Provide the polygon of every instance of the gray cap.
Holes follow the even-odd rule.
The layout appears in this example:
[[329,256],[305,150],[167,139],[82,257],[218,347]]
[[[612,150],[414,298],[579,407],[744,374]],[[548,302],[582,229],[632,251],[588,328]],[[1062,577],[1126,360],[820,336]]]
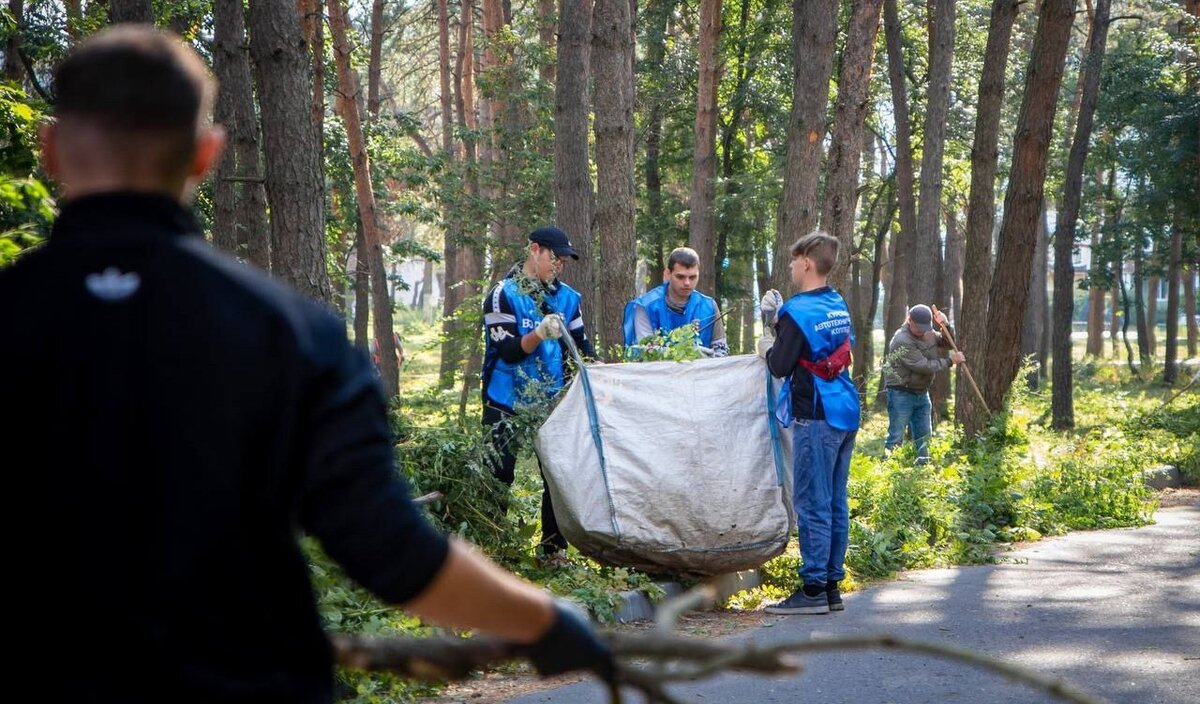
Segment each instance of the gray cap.
[[922,333],[930,331],[933,327],[932,322],[933,319],[931,309],[922,303],[911,307],[908,312],[908,316],[918,331]]

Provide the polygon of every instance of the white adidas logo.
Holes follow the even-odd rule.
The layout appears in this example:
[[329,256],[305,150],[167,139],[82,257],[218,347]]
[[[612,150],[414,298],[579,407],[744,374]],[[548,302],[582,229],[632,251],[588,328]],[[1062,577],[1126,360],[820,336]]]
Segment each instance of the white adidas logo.
[[120,301],[126,299],[136,292],[140,286],[140,276],[135,272],[122,273],[115,267],[108,267],[101,273],[88,274],[85,278],[85,285],[89,292],[98,299],[111,302]]

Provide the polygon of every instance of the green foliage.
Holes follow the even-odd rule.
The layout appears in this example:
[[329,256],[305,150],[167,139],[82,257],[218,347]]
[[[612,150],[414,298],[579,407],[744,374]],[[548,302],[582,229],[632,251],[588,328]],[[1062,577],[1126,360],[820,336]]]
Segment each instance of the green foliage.
[[694,321],[689,325],[685,325],[668,332],[660,330],[645,338],[635,347],[614,346],[610,354],[612,358],[630,362],[675,361],[679,362],[703,358],[704,354],[698,347],[698,335],[699,321]]
[[47,236],[55,214],[55,203],[50,191],[38,176],[37,141],[37,129],[43,118],[42,102],[29,98],[19,86],[11,83],[0,83],[0,267],[10,264],[17,256],[40,243]]

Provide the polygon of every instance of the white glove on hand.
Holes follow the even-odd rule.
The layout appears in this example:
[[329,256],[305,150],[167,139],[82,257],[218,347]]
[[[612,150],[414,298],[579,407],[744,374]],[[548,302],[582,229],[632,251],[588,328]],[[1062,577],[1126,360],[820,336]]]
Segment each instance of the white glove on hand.
[[551,340],[556,339],[562,336],[564,328],[561,318],[558,314],[549,314],[543,318],[536,328],[535,333],[543,340]]
[[756,347],[757,354],[761,359],[766,360],[768,351],[773,347],[775,340],[774,330],[770,326],[764,327],[764,333],[757,342]]
[[778,313],[783,304],[783,300],[781,294],[776,290],[770,288],[763,296],[760,302],[760,308],[766,323],[773,325],[778,321]]

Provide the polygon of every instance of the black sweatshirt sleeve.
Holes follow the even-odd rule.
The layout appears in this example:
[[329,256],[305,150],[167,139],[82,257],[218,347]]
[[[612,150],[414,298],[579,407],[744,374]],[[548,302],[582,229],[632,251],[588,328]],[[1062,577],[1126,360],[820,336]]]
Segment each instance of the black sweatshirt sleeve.
[[787,378],[791,376],[797,365],[797,360],[803,357],[807,358],[810,354],[810,349],[806,338],[793,319],[789,316],[783,316],[776,326],[776,341],[768,353],[767,359],[772,375],[778,378]]

